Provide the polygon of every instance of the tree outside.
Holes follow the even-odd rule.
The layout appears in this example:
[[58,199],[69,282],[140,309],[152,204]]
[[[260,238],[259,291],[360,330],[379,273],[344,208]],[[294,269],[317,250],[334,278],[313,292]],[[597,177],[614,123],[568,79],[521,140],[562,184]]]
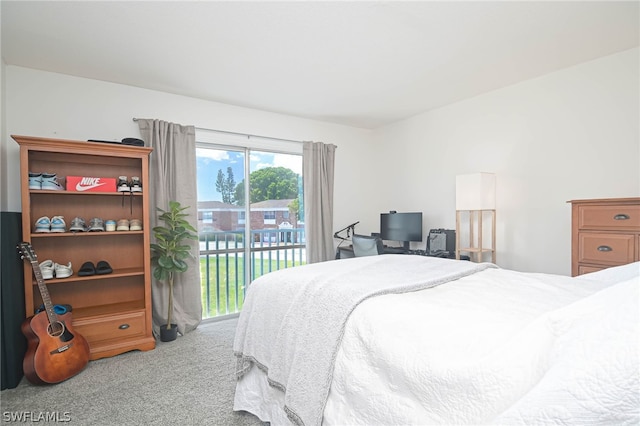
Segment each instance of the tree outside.
[[229,204],[235,204],[235,185],[236,185],[232,168],[227,166],[227,174],[226,179],[221,169],[218,170],[216,181],[216,190],[221,193],[222,199],[223,202]]
[[[249,176],[250,182],[250,203],[254,203],[267,200],[290,199],[298,198],[298,175],[288,168],[282,167],[267,167],[251,172]],[[233,204],[244,205],[244,179],[234,187],[234,200]]]

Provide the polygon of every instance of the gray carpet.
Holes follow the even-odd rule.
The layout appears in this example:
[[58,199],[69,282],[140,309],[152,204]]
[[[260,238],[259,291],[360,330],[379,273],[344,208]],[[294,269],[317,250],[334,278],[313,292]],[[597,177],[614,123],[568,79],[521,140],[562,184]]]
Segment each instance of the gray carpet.
[[[235,384],[234,371],[235,362],[232,352],[232,345],[237,319],[238,318],[202,324],[198,329],[170,343],[158,342],[155,350],[145,352],[135,351],[109,358],[89,362],[88,367],[75,377],[56,385],[40,386],[32,385],[25,379],[14,389],[3,390],[0,395],[2,411],[2,423],[6,423],[10,416],[22,416],[21,424],[37,424],[54,423],[45,421],[42,416],[57,416],[60,420],[70,419],[68,423],[82,425],[129,425],[152,424],[213,425],[237,425],[241,426],[264,425],[256,416],[243,412],[232,411]],[[24,418],[30,416],[36,421],[24,422]]]

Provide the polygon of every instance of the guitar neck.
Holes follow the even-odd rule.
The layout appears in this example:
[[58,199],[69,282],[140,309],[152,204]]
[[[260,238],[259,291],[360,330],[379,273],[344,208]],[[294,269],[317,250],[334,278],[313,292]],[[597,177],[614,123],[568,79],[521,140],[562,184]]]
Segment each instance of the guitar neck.
[[34,275],[35,276],[47,316],[50,324],[58,324],[57,316],[54,310],[48,290],[43,278],[41,270],[39,265],[36,259],[29,260],[30,261]]

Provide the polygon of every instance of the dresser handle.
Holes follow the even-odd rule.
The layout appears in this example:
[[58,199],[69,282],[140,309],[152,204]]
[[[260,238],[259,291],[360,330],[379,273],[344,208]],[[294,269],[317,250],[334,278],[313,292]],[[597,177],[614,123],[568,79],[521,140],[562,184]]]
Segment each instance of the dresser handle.
[[121,324],[118,328],[122,330],[125,330],[129,328],[130,326],[131,325],[124,323],[126,324]]
[[598,247],[597,246],[597,250],[601,252],[609,252],[614,250],[609,246],[603,245]]
[[614,216],[614,220],[628,220],[630,217],[626,214],[618,214]]

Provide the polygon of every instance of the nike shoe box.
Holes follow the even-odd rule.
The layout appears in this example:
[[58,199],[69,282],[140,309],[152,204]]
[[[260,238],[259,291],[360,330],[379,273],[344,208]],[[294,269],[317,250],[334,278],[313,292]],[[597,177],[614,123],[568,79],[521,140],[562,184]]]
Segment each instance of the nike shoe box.
[[97,177],[77,176],[66,176],[66,187],[67,191],[84,192],[116,192],[116,179],[114,178]]

